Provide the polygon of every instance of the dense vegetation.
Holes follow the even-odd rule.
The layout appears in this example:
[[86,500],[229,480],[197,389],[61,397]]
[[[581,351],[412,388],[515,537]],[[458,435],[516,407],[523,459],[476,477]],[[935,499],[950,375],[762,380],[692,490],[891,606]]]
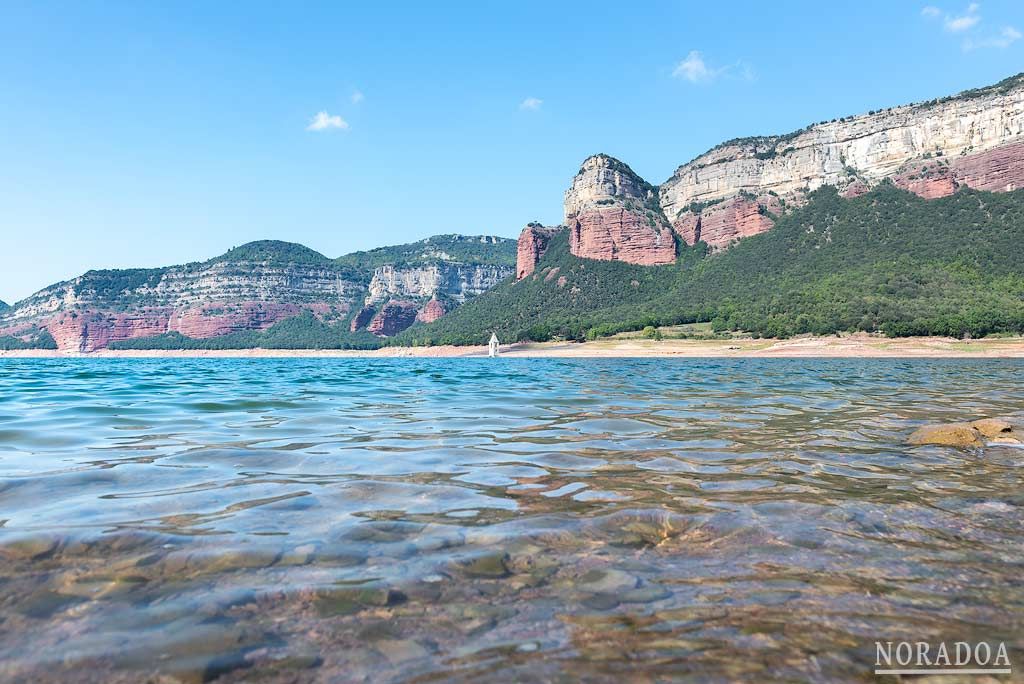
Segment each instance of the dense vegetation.
[[0,350],[42,349],[51,350],[57,349],[57,345],[54,339],[47,329],[40,329],[34,334],[26,339],[12,336],[0,336]]
[[152,337],[113,342],[110,349],[183,349],[187,350],[210,349],[246,349],[253,348],[276,349],[369,349],[381,347],[380,340],[364,330],[352,334],[344,324],[332,325],[324,322],[307,312],[295,317],[282,321],[263,331],[245,331],[208,339],[196,339],[174,332]]
[[329,258],[311,249],[300,244],[273,240],[262,240],[248,243],[231,249],[222,255],[211,260],[207,263],[226,262],[263,262],[282,265],[292,264],[315,265],[326,265],[332,263]]
[[514,266],[516,259],[516,241],[511,239],[497,238],[497,243],[481,241],[481,237],[450,234],[435,236],[409,244],[383,247],[367,251],[355,252],[335,259],[338,264],[369,270],[388,264],[399,266],[407,266],[428,263],[434,263],[441,259],[465,263]]
[[772,231],[743,240],[724,252],[705,257],[703,245],[686,249],[675,266],[647,267],[579,259],[569,254],[565,233],[555,238],[533,277],[499,286],[429,326],[414,326],[391,341],[397,344],[483,343],[494,329],[502,339],[543,340],[554,338],[585,339],[648,326],[711,321],[716,330],[742,330],[761,336],[784,337],[804,333],[827,334],[843,331],[881,331],[892,336],[919,335],[983,336],[994,333],[1024,333],[1024,264],[1019,247],[1024,241],[1024,191],[995,194],[964,189],[950,197],[927,201],[885,183],[870,193],[850,200],[840,198],[830,185],[811,193],[808,204],[779,219]]
[[155,287],[167,271],[166,267],[152,269],[130,269],[90,270],[84,274],[74,288],[75,295],[80,297],[87,293],[96,301],[105,302],[114,301],[124,293],[131,292],[143,287]]

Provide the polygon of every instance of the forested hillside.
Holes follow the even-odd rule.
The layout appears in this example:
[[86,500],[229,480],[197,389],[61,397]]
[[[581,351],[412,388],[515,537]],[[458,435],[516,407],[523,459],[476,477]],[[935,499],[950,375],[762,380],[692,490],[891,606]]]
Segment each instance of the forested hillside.
[[392,265],[399,267],[433,263],[439,260],[475,264],[495,264],[513,266],[516,260],[516,240],[489,236],[469,236],[454,234],[433,236],[416,242],[400,245],[382,247],[366,251],[355,252],[342,256],[335,260],[339,264],[371,270],[384,265]]
[[928,201],[885,183],[869,193],[853,199],[841,199],[833,187],[825,186],[810,195],[808,205],[779,217],[772,231],[744,239],[724,252],[705,256],[703,244],[685,250],[676,264],[652,267],[576,258],[569,253],[566,234],[557,235],[532,277],[498,287],[431,325],[413,327],[392,340],[392,344],[460,344],[484,342],[493,329],[504,340],[582,339],[650,326],[711,320],[716,330],[740,330],[763,336],[788,336],[804,333],[828,334],[840,331],[881,331],[891,335],[983,335],[1005,332],[1024,333],[1024,191],[993,193],[964,189],[948,197]]

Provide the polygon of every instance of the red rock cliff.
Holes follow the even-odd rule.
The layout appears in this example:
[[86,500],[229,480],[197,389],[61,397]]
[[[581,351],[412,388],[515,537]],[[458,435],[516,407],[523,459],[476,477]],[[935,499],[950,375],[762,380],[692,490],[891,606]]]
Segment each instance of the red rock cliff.
[[558,227],[545,227],[535,223],[531,223],[523,229],[518,239],[517,256],[516,279],[520,280],[533,273],[537,264],[546,251],[551,238],[562,228]]
[[415,302],[392,300],[383,306],[374,316],[368,325],[367,330],[375,335],[382,336],[389,336],[394,335],[409,327],[415,322],[418,311],[418,306]]
[[614,260],[643,265],[667,264],[675,261],[676,251],[673,232],[659,206],[656,188],[647,183],[622,162],[606,155],[595,155],[585,161],[565,196],[565,222],[570,232],[570,252],[579,257],[603,260]]
[[699,213],[689,210],[682,213],[672,225],[686,244],[692,245],[699,241],[704,241],[713,249],[720,249],[728,246],[737,240],[763,232],[771,228],[773,224],[771,216],[781,214],[782,207],[778,199],[770,194],[758,198],[736,197],[701,209]]

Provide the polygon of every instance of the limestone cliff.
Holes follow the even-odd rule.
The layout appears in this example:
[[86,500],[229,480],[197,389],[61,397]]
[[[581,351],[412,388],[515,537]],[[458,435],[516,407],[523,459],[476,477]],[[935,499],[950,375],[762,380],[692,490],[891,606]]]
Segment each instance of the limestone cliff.
[[[419,320],[432,320],[512,274],[512,240],[491,237],[437,236],[421,242],[376,251],[373,256],[347,257],[333,260],[300,245],[273,241],[250,243],[209,261],[163,268],[96,271],[47,287],[0,313],[0,335],[28,339],[44,327],[63,351],[89,352],[109,346],[112,342],[175,333],[200,340],[246,331],[259,331],[306,312],[329,326],[352,320],[342,330],[357,331],[365,328],[378,335],[391,335]],[[452,253],[479,263],[450,263]],[[402,258],[402,265],[380,262],[385,258]]]
[[[860,194],[887,177],[902,187],[928,198],[949,195],[961,185],[998,192],[1024,187],[1024,77],[1016,76],[993,86],[934,101],[897,107],[812,125],[791,134],[740,139],[724,143],[679,168],[659,189],[660,204],[685,240],[692,241],[694,223],[706,224],[722,211],[714,206],[742,196],[755,199],[762,214],[772,213],[768,203],[800,204],[807,192],[828,183],[848,195]],[[769,229],[771,220],[736,222],[749,215],[750,202],[736,206],[737,220],[728,220],[714,236],[702,228],[701,234],[710,247],[723,247],[736,238]]]
[[658,190],[647,183],[621,161],[600,153],[585,160],[565,195],[565,224],[568,228],[570,237],[570,252],[579,257],[606,260],[615,260],[642,265],[654,265],[674,262],[676,255],[676,247],[672,229],[658,205]]
[[364,327],[375,335],[392,335],[408,327],[417,321],[432,322],[452,308],[488,290],[513,274],[513,267],[508,264],[479,264],[440,261],[432,264],[412,265],[387,264],[374,269],[361,310],[352,321],[351,331]]
[[366,304],[371,305],[393,298],[428,299],[439,293],[456,303],[464,303],[468,298],[481,294],[513,274],[513,267],[502,264],[466,264],[443,261],[428,265],[406,267],[390,264],[376,268],[369,283]]

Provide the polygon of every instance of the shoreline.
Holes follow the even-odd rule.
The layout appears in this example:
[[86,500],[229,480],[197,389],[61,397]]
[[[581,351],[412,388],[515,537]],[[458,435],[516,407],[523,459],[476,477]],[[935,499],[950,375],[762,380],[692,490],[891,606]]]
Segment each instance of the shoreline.
[[[518,343],[501,346],[501,356],[512,358],[997,358],[1024,358],[1024,337],[965,340],[938,337],[890,338],[865,334],[855,334],[841,337],[804,337],[781,340],[772,339],[698,340],[668,339],[659,341],[636,338],[615,338],[579,343],[564,342]],[[294,350],[272,349],[208,350],[104,350],[88,353],[51,350],[18,350],[0,351],[0,359],[12,358],[487,358],[487,346],[445,346],[430,347],[386,347],[375,350]]]

